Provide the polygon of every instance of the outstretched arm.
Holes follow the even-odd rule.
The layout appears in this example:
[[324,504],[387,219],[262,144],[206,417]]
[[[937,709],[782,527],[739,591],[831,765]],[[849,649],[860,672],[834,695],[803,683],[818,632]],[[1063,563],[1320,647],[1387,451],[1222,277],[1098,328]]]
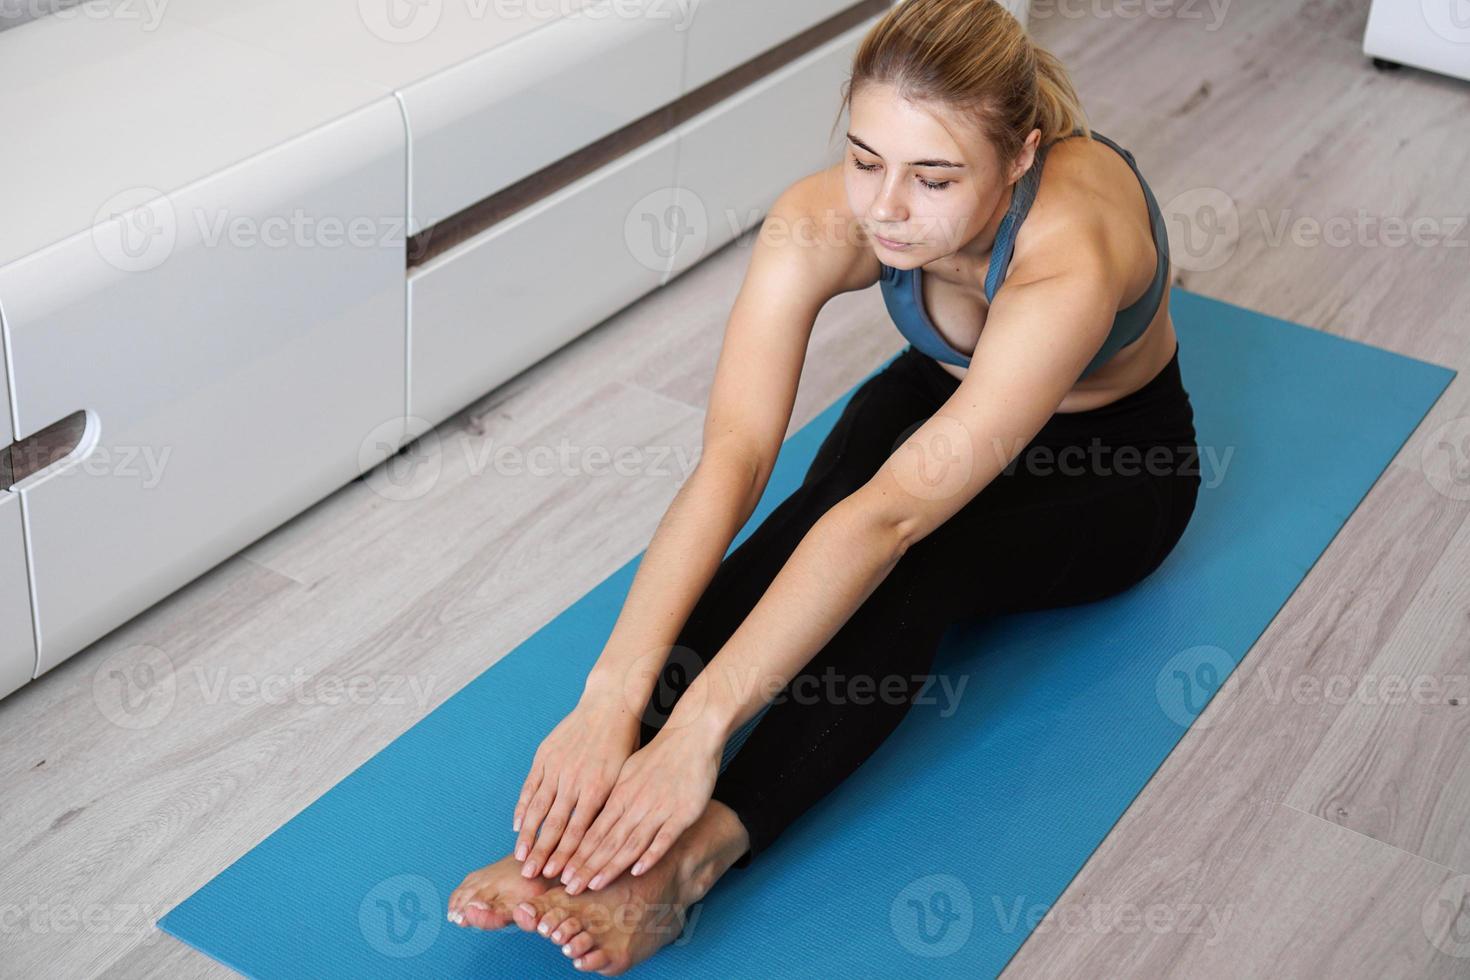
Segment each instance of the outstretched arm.
[[578,871],[569,892],[580,890],[575,881],[607,883],[632,864],[635,875],[655,863],[703,810],[711,795],[724,743],[809,662],[885,578],[907,550],[973,499],[1039,432],[1104,341],[1117,307],[1117,292],[1099,264],[1074,263],[1068,272],[1007,284],[996,296],[966,377],[940,409],[902,444],[868,483],[829,510],[810,529],[747,618],[679,700],[661,734],[627,761],[609,800],[567,866]]

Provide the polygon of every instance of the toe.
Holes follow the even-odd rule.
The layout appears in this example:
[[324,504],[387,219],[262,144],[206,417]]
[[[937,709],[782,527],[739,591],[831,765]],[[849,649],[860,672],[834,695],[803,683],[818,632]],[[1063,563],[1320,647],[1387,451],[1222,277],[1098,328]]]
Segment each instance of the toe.
[[609,959],[605,951],[598,949],[590,953],[573,959],[572,964],[577,970],[601,972],[607,968]]
[[570,957],[580,957],[589,953],[596,947],[593,935],[587,931],[580,931],[561,946],[562,952]]
[[568,914],[567,910],[559,908],[552,908],[542,915],[536,927],[536,931],[543,936],[550,936],[564,921]]
[[579,933],[583,931],[581,921],[575,916],[569,916],[557,927],[553,930],[549,938],[559,944],[567,942]]

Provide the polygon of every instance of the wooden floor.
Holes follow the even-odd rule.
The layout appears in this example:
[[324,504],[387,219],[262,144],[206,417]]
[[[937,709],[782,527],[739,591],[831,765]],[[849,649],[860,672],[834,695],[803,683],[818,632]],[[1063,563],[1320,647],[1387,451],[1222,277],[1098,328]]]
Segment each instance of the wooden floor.
[[[1178,3],[1172,17],[1147,16],[1150,5],[1049,3],[1032,18],[1032,33],[1070,65],[1096,128],[1133,151],[1167,213],[1179,284],[1200,293],[1463,371],[1245,660],[1013,960],[1008,974],[1025,977],[1470,977],[1470,545],[1470,234],[1464,223],[1470,204],[1470,84],[1409,69],[1379,74],[1360,52],[1368,0],[1239,0],[1231,5]],[[0,876],[0,974],[8,976],[222,976],[230,972],[151,927],[158,918],[643,548],[699,447],[701,415],[723,326],[749,258],[742,240],[571,344],[439,428],[414,482],[390,483],[381,470],[355,482],[0,704]],[[817,325],[792,425],[797,429],[901,345],[875,289],[830,302]],[[498,449],[556,454],[564,439],[576,452],[543,476],[511,469]],[[639,461],[630,474],[580,465],[587,447],[630,447]],[[364,704],[328,701],[321,680],[381,681]],[[1421,220],[1419,241],[1394,245],[1387,219]],[[1210,239],[1213,220],[1234,215],[1239,233]],[[1333,218],[1348,221],[1345,237],[1310,238]],[[1037,897],[994,896],[997,909]]]

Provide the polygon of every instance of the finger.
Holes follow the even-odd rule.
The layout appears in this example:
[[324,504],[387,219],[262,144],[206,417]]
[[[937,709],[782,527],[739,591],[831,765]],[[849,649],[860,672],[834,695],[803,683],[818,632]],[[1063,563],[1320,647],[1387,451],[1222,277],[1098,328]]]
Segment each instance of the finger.
[[609,791],[605,785],[600,783],[591,785],[577,801],[567,827],[557,848],[545,865],[542,875],[554,876],[567,865],[570,857],[576,852],[592,822],[600,811]]
[[623,804],[616,790],[590,826],[577,850],[569,861],[561,876],[561,880],[571,894],[572,885],[584,884],[590,876],[584,872],[584,867],[612,829],[618,822],[623,812]]
[[550,779],[543,781],[528,806],[515,849],[516,860],[524,861],[534,843],[540,823],[549,809],[556,795],[556,788]]
[[657,817],[651,817],[645,819],[631,829],[625,842],[609,859],[602,868],[589,882],[588,889],[597,890],[617,879],[640,855],[646,851],[652,838],[665,821]]
[[622,848],[641,821],[641,815],[635,815],[630,811],[617,821],[604,837],[583,867],[579,868],[577,888],[567,888],[568,894],[577,894],[590,883],[591,879],[603,874],[603,870],[610,860]]
[[676,827],[672,820],[663,825],[645,851],[632,866],[631,873],[636,876],[646,873],[650,869],[667,853],[674,843],[687,827]]
[[533,877],[538,872],[547,855],[559,843],[569,815],[572,809],[570,788],[559,793],[542,825],[540,832],[522,870],[523,877]]
[[544,776],[545,770],[543,765],[538,761],[533,763],[532,769],[524,782],[513,813],[513,832],[520,832],[525,812],[533,796]]

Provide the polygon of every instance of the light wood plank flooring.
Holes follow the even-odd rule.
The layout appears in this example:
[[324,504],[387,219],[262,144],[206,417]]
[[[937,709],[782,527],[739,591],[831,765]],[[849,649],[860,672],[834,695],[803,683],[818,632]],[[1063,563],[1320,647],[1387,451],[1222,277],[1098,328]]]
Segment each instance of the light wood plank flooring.
[[[0,932],[0,975],[227,977],[230,972],[152,928],[153,921],[642,549],[698,450],[703,406],[723,327],[749,258],[749,238],[740,240],[469,407],[426,441],[413,474],[374,470],[0,704],[0,866],[9,918]],[[1470,977],[1470,683],[1470,486],[1462,477],[1470,426],[1470,376],[1459,376],[1243,663],[1011,962],[1008,975],[1030,977]],[[1360,51],[1367,0],[1255,0],[1193,5],[1069,4],[1038,3],[1031,32],[1069,65],[1096,127],[1133,151],[1170,218],[1179,283],[1199,293],[1462,370],[1470,367],[1469,84],[1417,71],[1375,72]],[[801,426],[902,344],[875,290],[837,298],[821,312],[791,427]],[[152,663],[169,672],[163,698],[123,700]],[[368,679],[367,705],[332,696],[323,679]],[[1418,243],[1400,244],[1373,220],[1422,221]],[[1200,201],[1228,204],[1224,237],[1211,237]],[[586,455],[597,446],[636,460],[620,472]]]

